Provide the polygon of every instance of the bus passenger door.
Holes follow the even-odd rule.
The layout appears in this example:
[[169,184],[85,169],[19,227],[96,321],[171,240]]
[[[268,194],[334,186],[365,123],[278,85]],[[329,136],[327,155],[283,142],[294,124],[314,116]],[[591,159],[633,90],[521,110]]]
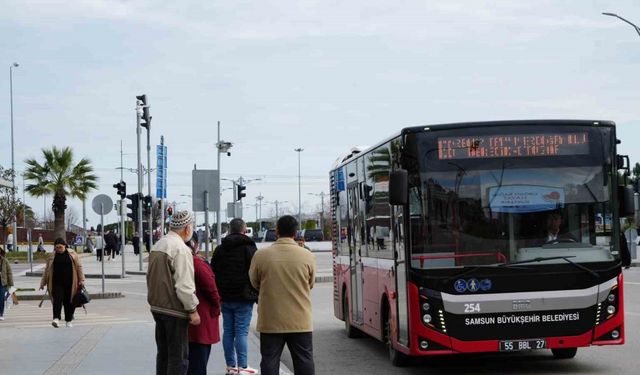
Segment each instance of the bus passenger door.
[[408,327],[409,323],[408,308],[407,285],[407,268],[405,252],[405,239],[403,206],[394,206],[392,219],[393,221],[393,243],[395,255],[396,285],[396,309],[397,337],[397,341],[404,346],[409,346],[409,336]]
[[363,266],[361,256],[361,243],[359,227],[359,220],[362,220],[362,215],[360,214],[358,201],[359,197],[357,191],[359,184],[355,183],[348,186],[349,216],[348,236],[350,257],[351,293],[352,322],[362,324],[363,322],[363,292],[362,288],[363,284],[362,274],[363,270]]

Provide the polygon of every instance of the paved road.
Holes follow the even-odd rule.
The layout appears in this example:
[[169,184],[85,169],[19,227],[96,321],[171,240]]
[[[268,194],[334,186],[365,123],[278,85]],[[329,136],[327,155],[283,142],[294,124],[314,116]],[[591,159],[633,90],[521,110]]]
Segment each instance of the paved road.
[[[385,344],[369,338],[349,339],[345,337],[342,322],[333,317],[332,283],[317,284],[313,292],[314,316],[314,347],[317,375],[360,373],[358,374],[459,374],[463,373],[486,374],[596,374],[637,375],[639,372],[636,358],[640,350],[640,339],[636,333],[640,330],[640,268],[634,268],[625,272],[626,344],[622,346],[592,347],[579,350],[577,356],[571,360],[553,360],[550,351],[533,352],[529,354],[459,355],[430,359],[405,368],[395,368],[388,362]],[[291,368],[291,362],[288,357],[284,362]]]

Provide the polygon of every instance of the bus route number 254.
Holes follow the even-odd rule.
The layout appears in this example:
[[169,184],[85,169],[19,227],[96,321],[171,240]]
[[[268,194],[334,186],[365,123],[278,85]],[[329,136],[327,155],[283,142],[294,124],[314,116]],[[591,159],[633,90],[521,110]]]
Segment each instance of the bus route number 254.
[[464,306],[464,312],[467,313],[480,313],[481,311],[480,304],[478,303],[465,303]]

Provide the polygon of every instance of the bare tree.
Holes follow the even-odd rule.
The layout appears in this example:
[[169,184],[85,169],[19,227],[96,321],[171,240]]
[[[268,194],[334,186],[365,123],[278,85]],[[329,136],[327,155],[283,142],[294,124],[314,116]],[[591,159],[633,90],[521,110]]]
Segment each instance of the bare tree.
[[[12,189],[8,187],[0,187],[0,226],[2,227],[1,234],[1,238],[2,244],[5,244],[7,228],[13,221],[18,209],[22,207],[22,202],[17,198],[13,201]],[[14,174],[12,169],[5,169],[0,165],[0,178],[5,180],[12,181]]]
[[68,207],[65,213],[65,221],[67,224],[67,231],[70,231],[71,226],[77,224],[79,220],[79,216],[75,208],[73,207]]

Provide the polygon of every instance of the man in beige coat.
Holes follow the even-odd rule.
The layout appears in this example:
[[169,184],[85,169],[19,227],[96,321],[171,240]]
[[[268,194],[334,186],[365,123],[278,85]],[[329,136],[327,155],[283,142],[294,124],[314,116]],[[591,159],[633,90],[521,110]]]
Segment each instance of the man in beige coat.
[[278,375],[280,359],[284,345],[287,344],[292,357],[295,375],[315,375],[313,356],[312,335],[313,328],[311,298],[310,292],[314,285],[316,269],[315,256],[309,251],[299,246],[295,240],[298,224],[294,217],[287,215],[278,219],[276,231],[279,239],[271,246],[257,251],[253,258],[249,272],[251,283],[259,292],[257,329],[260,333],[261,369],[262,375]]

